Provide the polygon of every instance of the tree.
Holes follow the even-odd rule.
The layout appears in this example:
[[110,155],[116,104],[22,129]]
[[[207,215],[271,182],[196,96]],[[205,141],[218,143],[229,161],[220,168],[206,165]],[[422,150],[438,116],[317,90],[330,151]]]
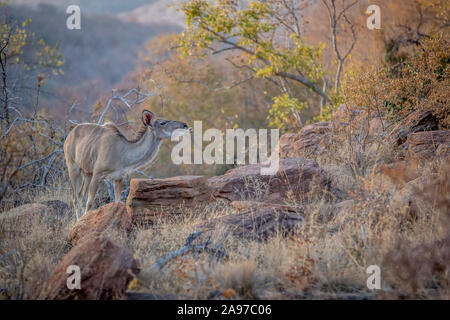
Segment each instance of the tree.
[[[195,120],[202,121],[203,129],[215,128],[223,130],[230,128],[252,128],[265,127],[269,125],[267,119],[269,115],[267,108],[271,103],[271,96],[278,94],[278,90],[271,82],[258,78],[254,78],[248,70],[242,69],[231,69],[227,61],[210,55],[203,59],[195,56],[186,56],[176,49],[169,49],[176,38],[175,34],[154,38],[147,43],[146,50],[142,53],[135,76],[124,81],[119,87],[138,86],[146,91],[153,90],[156,82],[161,88],[157,95],[144,103],[142,107],[153,111],[159,117],[187,122],[191,127]],[[162,145],[157,161],[148,172],[153,176],[164,177],[183,174],[210,175],[221,173],[228,169],[230,165],[173,165],[170,160],[171,150],[168,142]],[[139,118],[141,113],[136,112],[132,117]]]
[[[356,42],[356,35],[355,26],[350,20],[347,14],[350,9],[357,4],[359,0],[348,3],[344,0],[342,1],[342,5],[340,7],[336,4],[336,0],[322,0],[322,2],[326,8],[329,16],[330,29],[332,45],[334,51],[338,61],[338,65],[335,78],[335,82],[334,89],[337,95],[341,86],[341,78],[343,66],[345,61],[350,54],[352,52]],[[341,49],[338,43],[338,34],[339,24],[344,19],[345,24],[349,25],[351,30],[352,38],[351,43],[349,47],[346,51]]]
[[[45,44],[42,40],[34,41],[34,34],[27,31],[27,27],[31,21],[29,19],[22,22],[10,20],[6,8],[0,20],[0,63],[1,81],[0,100],[1,104],[0,115],[0,203],[5,199],[5,195],[15,186],[17,190],[26,186],[43,187],[48,182],[47,178],[62,167],[61,165],[54,171],[58,155],[62,154],[62,145],[65,135],[65,131],[57,126],[45,115],[43,110],[41,114],[37,112],[39,92],[45,78],[45,73],[58,73],[63,62],[63,57],[58,51],[58,47],[51,47]],[[29,117],[25,113],[27,106],[21,103],[23,98],[19,93],[19,88],[26,87],[29,80],[37,82],[34,116]],[[0,7],[5,5],[0,2]]]
[[[307,44],[303,41],[302,18],[302,12],[308,5],[307,1],[282,0],[271,0],[251,1],[247,4],[241,1],[231,1],[219,0],[214,5],[205,0],[191,0],[181,6],[186,18],[187,30],[179,36],[179,48],[187,55],[197,55],[204,56],[208,53],[213,55],[226,54],[225,58],[235,68],[248,70],[252,77],[266,79],[276,85],[281,93],[279,99],[275,98],[275,102],[286,102],[292,112],[299,117],[298,111],[304,107],[298,100],[293,97],[293,84],[299,84],[309,89],[328,103],[332,103],[330,97],[320,86],[324,73],[322,69],[321,60],[323,46],[314,47]],[[240,56],[231,55],[239,52]]]
[[2,110],[1,119],[5,121],[9,125],[9,107],[8,84],[7,66],[9,61],[13,60],[17,63],[19,61],[19,57],[23,54],[22,50],[26,43],[27,34],[24,28],[30,21],[25,21],[20,25],[23,27],[18,27],[9,23],[4,23],[0,25],[0,63],[2,78],[2,95],[1,99],[2,103]]
[[[33,33],[27,31],[26,28],[31,22],[30,18],[22,22],[16,21],[11,21],[5,8],[4,16],[0,17],[0,50],[1,94],[0,98],[1,104],[1,120],[9,126],[10,120],[11,101],[16,99],[14,108],[19,106],[17,101],[19,97],[15,94],[19,87],[23,87],[28,80],[35,75],[36,83],[37,95],[34,113],[36,116],[39,91],[45,78],[45,73],[57,74],[62,71],[60,68],[64,61],[63,57],[58,50],[58,45],[51,47],[45,43],[42,39],[36,41]],[[1,2],[0,6],[5,6]],[[26,75],[23,74],[25,70]]]

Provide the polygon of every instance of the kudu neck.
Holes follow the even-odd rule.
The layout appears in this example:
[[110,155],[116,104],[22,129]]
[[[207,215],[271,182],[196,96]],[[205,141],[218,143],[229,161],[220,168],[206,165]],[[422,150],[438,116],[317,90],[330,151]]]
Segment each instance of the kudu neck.
[[160,146],[162,142],[162,139],[158,138],[154,130],[150,128],[147,128],[142,136],[134,142],[127,142],[127,146],[124,152],[127,154],[121,155],[129,161],[129,165],[140,164],[144,164],[147,162],[152,160],[158,151]]

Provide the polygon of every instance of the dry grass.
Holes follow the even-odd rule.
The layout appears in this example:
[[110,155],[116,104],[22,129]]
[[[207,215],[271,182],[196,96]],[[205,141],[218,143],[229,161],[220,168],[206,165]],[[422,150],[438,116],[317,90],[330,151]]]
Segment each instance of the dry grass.
[[[70,245],[66,240],[69,233],[75,222],[69,216],[59,217],[57,222],[46,212],[41,212],[37,215],[28,214],[19,215],[14,210],[7,212],[1,212],[0,218],[0,299],[28,299],[36,297],[39,293],[44,282],[50,278],[55,267],[64,254],[70,249]],[[62,188],[53,188],[49,191],[36,194],[23,194],[23,202],[32,199],[36,202],[46,200],[62,200],[67,201],[67,195]]]
[[[114,237],[114,241],[131,250],[143,271],[139,277],[140,281],[132,281],[129,291],[150,293],[159,297],[202,299],[297,299],[301,298],[364,299],[398,298],[449,299],[449,260],[450,245],[449,234],[449,168],[446,159],[436,159],[423,164],[411,164],[411,170],[416,170],[421,177],[434,176],[439,177],[419,189],[414,197],[414,203],[393,203],[392,198],[407,182],[404,174],[393,169],[384,171],[386,178],[392,178],[393,183],[380,186],[376,182],[382,167],[396,161],[395,154],[386,143],[385,132],[366,133],[369,125],[360,130],[358,118],[341,132],[334,132],[334,142],[329,153],[316,159],[331,179],[333,188],[321,197],[310,195],[299,200],[294,197],[286,199],[287,204],[303,206],[305,214],[305,224],[290,237],[275,235],[266,241],[260,241],[238,238],[221,225],[209,233],[202,234],[196,243],[203,244],[209,240],[210,246],[225,251],[229,257],[219,259],[207,253],[192,253],[172,260],[159,271],[151,270],[151,266],[164,255],[183,246],[189,234],[195,231],[200,223],[231,213],[233,209],[224,203],[213,204],[200,211],[186,209],[184,213],[159,221],[153,229],[137,229],[127,238]],[[65,240],[75,221],[68,219],[55,226],[35,217],[31,220],[16,219],[0,225],[0,298],[10,299],[31,298],[35,296],[60,259],[71,248]],[[30,202],[52,199],[59,199],[68,202],[69,189],[65,183],[48,191],[24,196]],[[371,265],[380,265],[382,290],[368,290],[366,268]],[[252,189],[260,188],[259,196],[263,199],[267,192],[266,186],[252,180],[247,182]]]

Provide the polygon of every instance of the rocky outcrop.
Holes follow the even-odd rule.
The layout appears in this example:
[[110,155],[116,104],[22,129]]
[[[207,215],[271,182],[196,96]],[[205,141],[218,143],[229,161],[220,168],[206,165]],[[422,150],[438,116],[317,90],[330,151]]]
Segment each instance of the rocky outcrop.
[[418,132],[438,130],[438,124],[437,120],[431,111],[414,111],[405,118],[398,122],[392,130],[389,137],[391,145],[396,149],[402,152],[406,151],[408,146],[407,141],[410,134]]
[[379,170],[371,178],[367,180],[367,184],[366,191],[374,191],[379,193],[391,191],[402,187],[408,182],[413,180],[417,178],[421,175],[421,171],[415,161],[406,161],[398,161],[390,164],[382,165]]
[[132,218],[133,223],[141,225],[145,225],[152,224],[161,214],[172,213],[180,213],[182,208],[188,207],[193,208],[207,203],[212,200],[212,192],[207,182],[207,178],[200,176],[181,176],[164,179],[132,179],[130,183],[130,191],[127,200],[127,208]]
[[132,223],[143,226],[149,226],[153,224],[159,219],[171,214],[181,213],[187,208],[199,208],[216,200],[235,201],[245,200],[250,201],[267,202],[277,204],[283,203],[286,197],[302,198],[314,191],[322,192],[327,187],[329,182],[324,172],[315,161],[297,157],[280,160],[278,173],[271,175],[261,175],[261,168],[266,165],[259,164],[243,166],[229,170],[224,175],[213,177],[208,179],[200,176],[185,176],[163,179],[132,179],[130,185],[130,191],[127,201],[127,209],[132,219]]
[[127,211],[125,205],[119,202],[114,202],[101,207],[98,209],[87,212],[75,225],[72,230],[69,237],[70,242],[74,245],[78,243],[84,238],[92,236],[108,236],[113,233],[125,235],[128,230],[129,232],[131,225],[131,216]]
[[419,158],[420,159],[429,159],[437,155],[441,157],[446,157],[450,156],[450,131],[437,130],[439,131],[419,132],[413,133],[408,135],[407,139],[408,145],[408,152],[410,156]]
[[288,133],[281,136],[279,142],[279,148],[280,158],[283,159],[293,157],[310,157],[316,155],[321,152],[325,151],[326,146],[330,141],[330,133],[333,126],[333,122],[320,122],[318,123],[310,124],[301,129],[298,133]]
[[[87,300],[110,299],[122,299],[128,284],[139,271],[137,264],[133,257],[132,253],[118,246],[109,240],[104,238],[98,238],[90,237],[71,249],[62,259],[57,266],[52,277],[46,284],[38,299],[53,300]],[[81,280],[80,285],[80,289],[69,289],[67,284],[69,275],[67,272],[69,266],[78,266],[80,270]]]
[[43,201],[39,202],[39,204],[43,204],[52,209],[54,213],[58,216],[58,218],[70,216],[71,217],[73,217],[72,211],[70,206],[64,202],[59,200],[45,200],[47,201]]
[[293,158],[283,159],[279,161],[279,169],[277,173],[273,175],[260,175],[262,164],[247,165],[232,169],[228,171],[223,175],[210,178],[208,182],[215,198],[231,201],[249,200],[278,203],[282,202],[285,197],[303,197],[313,189],[320,191],[327,187],[329,182],[324,171],[319,166],[315,161],[298,157]]
[[32,224],[37,222],[44,223],[53,227],[57,227],[65,220],[74,218],[72,211],[67,204],[59,200],[50,200],[37,203],[25,204],[10,210],[0,215],[0,219],[1,223],[13,222],[16,223]]
[[235,236],[241,238],[260,240],[265,240],[269,237],[276,234],[281,234],[285,236],[293,232],[303,224],[304,220],[302,211],[298,209],[294,211],[290,211],[275,207],[258,206],[254,208],[242,210],[236,213],[214,219],[207,222],[199,226],[200,229],[212,230],[224,227]]
[[394,193],[390,202],[391,207],[396,210],[403,212],[407,211],[414,217],[420,212],[424,212],[424,208],[425,204],[423,196],[425,193],[425,185],[428,188],[432,188],[438,180],[438,174],[430,174],[432,175],[423,176],[408,182],[405,186]]

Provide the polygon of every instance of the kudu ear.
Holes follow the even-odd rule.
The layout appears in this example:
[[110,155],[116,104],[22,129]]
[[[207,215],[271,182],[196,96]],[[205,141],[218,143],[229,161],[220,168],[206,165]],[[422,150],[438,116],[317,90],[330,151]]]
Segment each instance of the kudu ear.
[[142,113],[142,120],[144,124],[144,125],[152,127],[153,125],[154,119],[154,115],[151,111],[145,110]]

